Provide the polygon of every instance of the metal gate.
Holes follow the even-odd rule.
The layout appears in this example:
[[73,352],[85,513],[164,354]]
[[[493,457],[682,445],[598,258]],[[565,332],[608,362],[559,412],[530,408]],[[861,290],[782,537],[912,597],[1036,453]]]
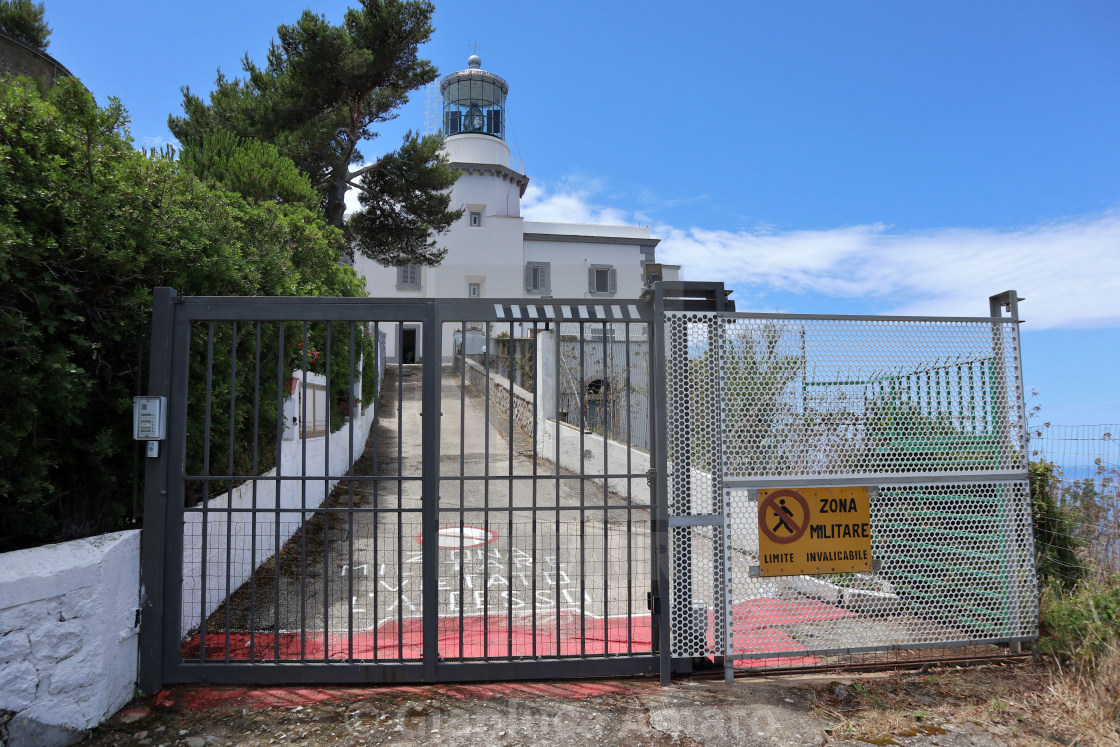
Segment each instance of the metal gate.
[[[661,673],[662,681],[698,666],[781,668],[829,665],[936,647],[1015,645],[1036,636],[1036,600],[1026,468],[1027,445],[1014,292],[992,298],[990,316],[963,318],[873,317],[736,313],[721,284],[659,283],[642,300],[179,298],[168,288],[155,292],[150,394],[168,398],[167,438],[147,461],[140,687],[183,682],[426,682]],[[759,553],[760,491],[846,488],[868,490],[871,567],[861,573],[768,574]]]
[[[647,479],[657,457],[627,446],[651,440],[634,432],[655,402],[646,374],[656,340],[649,301],[416,300],[289,298],[181,298],[163,288],[155,293],[151,394],[168,398],[167,441],[147,465],[141,687],[180,682],[422,682],[656,673],[659,621],[648,609],[657,578]],[[589,420],[587,402],[606,388],[620,417]]]
[[[728,678],[734,666],[788,668],[882,660],[882,656],[935,648],[978,647],[1019,643],[1037,638],[1037,604],[1027,470],[1027,430],[1020,368],[1017,296],[1011,291],[990,299],[990,316],[969,318],[794,315],[721,312],[666,312],[666,428],[670,469],[665,505],[670,532],[671,615],[665,630],[665,657],[723,657]],[[758,500],[760,491],[806,494],[848,486],[867,490],[870,500],[870,549],[875,565],[865,571],[763,575],[759,533],[783,517]]]

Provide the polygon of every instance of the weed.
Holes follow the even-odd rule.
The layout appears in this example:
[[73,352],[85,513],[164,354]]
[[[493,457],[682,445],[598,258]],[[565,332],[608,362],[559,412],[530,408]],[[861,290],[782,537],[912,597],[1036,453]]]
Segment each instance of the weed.
[[1084,578],[1072,591],[1066,591],[1055,585],[1048,585],[1043,591],[1040,602],[1040,632],[1039,649],[1061,663],[1069,661],[1086,666],[1092,665],[1096,658],[1120,640],[1120,577],[1114,576],[1098,583]]
[[989,714],[990,720],[994,722],[1001,721],[1007,710],[1009,704],[997,695],[994,695],[989,704]]

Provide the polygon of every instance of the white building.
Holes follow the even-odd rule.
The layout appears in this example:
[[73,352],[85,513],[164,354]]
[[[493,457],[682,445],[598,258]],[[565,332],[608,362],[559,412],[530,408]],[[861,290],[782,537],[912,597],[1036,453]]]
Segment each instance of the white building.
[[[511,167],[509,147],[505,140],[507,83],[501,77],[481,69],[479,56],[470,56],[467,69],[445,76],[440,83],[443,105],[443,131],[450,164],[462,174],[452,189],[451,209],[464,208],[464,215],[438,240],[448,251],[439,267],[386,267],[360,255],[355,259],[355,269],[365,277],[369,294],[374,297],[421,298],[583,298],[600,300],[638,298],[643,287],[643,266],[655,261],[656,238],[652,238],[648,227],[533,222],[522,219],[520,203],[530,179],[521,171]],[[388,331],[388,359],[396,362],[399,350],[404,362],[415,362],[421,338],[418,324],[405,324],[401,341],[396,340],[396,329]],[[447,329],[443,343],[444,358],[451,356],[453,330]],[[676,279],[679,267],[664,266],[665,280]]]

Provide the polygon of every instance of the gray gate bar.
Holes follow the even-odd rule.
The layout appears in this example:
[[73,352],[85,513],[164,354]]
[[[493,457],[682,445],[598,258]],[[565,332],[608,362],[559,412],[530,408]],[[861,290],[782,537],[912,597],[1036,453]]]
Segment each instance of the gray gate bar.
[[908,485],[916,483],[931,484],[992,483],[1018,482],[1024,478],[1022,472],[996,471],[963,471],[959,473],[947,473],[910,472],[898,474],[871,473],[859,475],[832,476],[754,477],[724,477],[723,482],[725,488],[755,488],[861,486],[872,484],[879,485]]
[[423,593],[423,661],[425,681],[436,682],[436,665],[438,658],[438,609],[439,545],[435,540],[439,529],[440,430],[441,406],[440,373],[442,327],[437,322],[437,310],[435,301],[427,301],[425,305],[425,318],[422,347],[425,363],[422,373],[423,395],[422,408],[422,457],[423,461],[422,496],[422,535],[430,540],[422,543]]

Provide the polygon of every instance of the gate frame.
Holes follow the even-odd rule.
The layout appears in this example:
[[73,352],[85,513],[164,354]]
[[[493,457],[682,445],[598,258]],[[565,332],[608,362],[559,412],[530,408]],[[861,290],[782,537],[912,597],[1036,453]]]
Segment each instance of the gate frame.
[[[157,692],[165,683],[198,682],[242,683],[246,682],[325,683],[461,682],[479,680],[644,675],[660,672],[665,683],[673,666],[680,672],[691,671],[691,661],[672,663],[667,658],[668,626],[664,618],[668,602],[668,524],[664,507],[666,446],[660,385],[664,385],[665,367],[651,366],[650,419],[650,578],[651,652],[573,659],[444,662],[438,657],[438,584],[423,584],[423,659],[417,662],[351,662],[335,664],[281,661],[231,667],[224,663],[184,663],[181,659],[180,621],[182,592],[183,532],[185,481],[187,375],[192,322],[418,322],[422,324],[422,462],[437,467],[422,471],[422,532],[432,537],[438,531],[439,517],[442,340],[443,324],[461,321],[518,321],[500,316],[502,306],[638,307],[639,317],[608,320],[554,318],[534,321],[635,323],[647,325],[652,353],[664,354],[664,308],[727,308],[722,284],[659,282],[639,299],[412,299],[289,297],[181,297],[171,288],[160,287],[153,290],[152,340],[148,395],[167,397],[167,438],[156,457],[145,460],[145,530],[142,537],[140,654],[138,684],[144,692]],[[438,543],[422,545],[422,574],[426,580],[438,576]]]

